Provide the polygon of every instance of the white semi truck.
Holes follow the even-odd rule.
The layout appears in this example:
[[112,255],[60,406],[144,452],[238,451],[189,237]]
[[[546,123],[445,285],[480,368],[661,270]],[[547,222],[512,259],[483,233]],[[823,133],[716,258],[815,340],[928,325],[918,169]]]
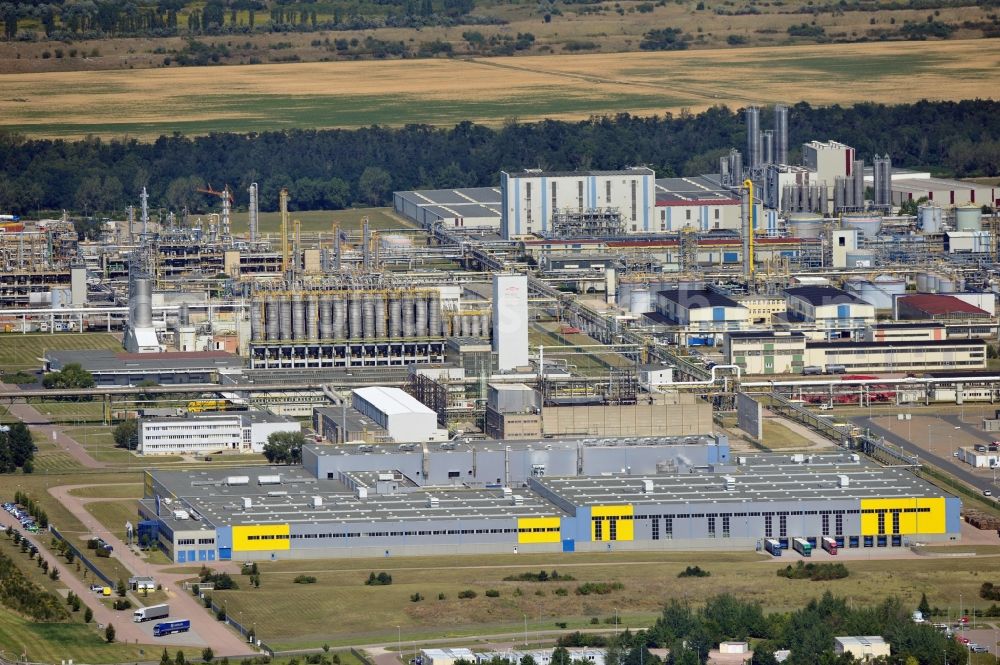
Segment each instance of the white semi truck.
[[165,618],[169,616],[169,604],[160,604],[141,608],[134,611],[133,616],[133,621],[138,623],[150,620]]

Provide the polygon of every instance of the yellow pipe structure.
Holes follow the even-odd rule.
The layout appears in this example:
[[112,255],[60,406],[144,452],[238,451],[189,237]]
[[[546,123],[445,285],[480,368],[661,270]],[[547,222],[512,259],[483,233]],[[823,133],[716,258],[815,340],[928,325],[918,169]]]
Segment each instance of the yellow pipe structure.
[[287,273],[288,267],[288,194],[287,188],[281,188],[279,197],[281,217],[282,255],[282,272],[283,276]]
[[750,275],[754,274],[755,269],[754,234],[755,236],[754,219],[754,188],[752,180],[746,179],[743,184],[748,191],[748,221],[749,243],[749,250],[748,264]]

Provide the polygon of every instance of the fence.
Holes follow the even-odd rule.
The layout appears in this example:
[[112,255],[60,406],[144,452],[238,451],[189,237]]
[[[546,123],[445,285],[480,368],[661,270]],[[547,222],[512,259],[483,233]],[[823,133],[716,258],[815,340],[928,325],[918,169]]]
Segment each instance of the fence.
[[52,535],[67,546],[74,554],[76,558],[82,562],[96,576],[108,585],[112,587],[116,586],[116,582],[114,582],[95,565],[89,558],[84,555],[78,547],[63,536],[54,526],[50,524],[48,529]]
[[[218,605],[215,601],[215,597],[210,597],[210,601],[208,609],[212,612],[213,618],[217,618],[221,611],[225,617],[225,622],[239,632],[243,639],[250,643],[250,635],[253,634],[254,638],[253,644],[257,646],[265,654],[271,657],[275,655],[274,650],[256,636],[255,630],[255,626],[248,628],[240,622],[232,618],[226,610],[225,605]],[[200,587],[198,596],[204,600],[205,595]]]

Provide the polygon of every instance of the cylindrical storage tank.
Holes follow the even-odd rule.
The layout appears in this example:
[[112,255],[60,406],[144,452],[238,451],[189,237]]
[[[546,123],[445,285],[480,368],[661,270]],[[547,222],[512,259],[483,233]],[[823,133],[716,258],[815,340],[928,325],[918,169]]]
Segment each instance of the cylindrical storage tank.
[[427,337],[428,331],[428,300],[426,296],[422,294],[418,294],[415,298],[415,324],[416,336],[422,338]]
[[481,337],[481,328],[480,319],[478,315],[472,315],[468,317],[470,320],[470,335],[473,337]]
[[376,293],[374,297],[374,311],[375,333],[376,337],[384,340],[387,336],[386,326],[385,295],[382,293]]
[[927,273],[917,273],[915,279],[916,289],[918,293],[926,293],[929,291],[928,286],[928,277]]
[[484,312],[479,315],[480,320],[481,336],[484,337],[490,337],[490,315],[488,312]]
[[441,312],[440,294],[437,290],[431,292],[428,302],[428,335],[434,337],[442,336]]
[[307,339],[312,340],[316,340],[320,339],[319,326],[320,322],[319,313],[319,300],[317,295],[308,295],[306,302],[306,331]]
[[823,230],[823,220],[822,216],[814,213],[802,212],[804,213],[790,213],[786,220],[786,229],[790,237],[814,239],[820,237]]
[[292,318],[293,338],[296,340],[304,340],[306,337],[305,312],[303,297],[299,292],[292,295]]
[[943,294],[956,292],[956,282],[951,276],[945,275],[940,275],[937,280],[937,292]]
[[256,342],[263,340],[262,317],[263,306],[260,300],[253,299],[250,305],[250,320],[251,340]]
[[275,296],[269,296],[265,302],[266,312],[265,324],[266,340],[280,340],[280,309],[279,298]]
[[363,335],[365,339],[372,339],[376,337],[374,308],[374,298],[373,294],[365,293],[362,299]]
[[629,303],[630,312],[634,315],[642,315],[653,311],[651,304],[651,293],[648,287],[640,287],[632,290]]
[[943,209],[939,206],[927,204],[919,206],[917,217],[920,229],[925,233],[940,233],[943,225]]
[[349,329],[350,339],[354,340],[361,339],[363,335],[362,304],[362,295],[358,292],[349,292]]
[[178,321],[178,325],[185,327],[190,326],[190,314],[189,307],[187,303],[182,303],[179,308]]
[[289,340],[293,339],[293,327],[292,300],[288,297],[281,297],[279,301],[280,308],[279,312],[280,340]]
[[461,335],[463,337],[467,337],[471,336],[471,317],[467,315],[462,315],[458,317],[460,323]]
[[402,336],[405,338],[411,338],[415,336],[414,303],[414,296],[410,293],[404,293],[401,299],[402,327]]
[[874,283],[866,280],[850,280],[846,286],[848,291],[856,295],[861,299],[878,309],[891,309],[892,305],[892,299]]
[[333,298],[328,295],[324,295],[319,298],[319,339],[330,339],[333,335]]
[[847,229],[854,229],[858,231],[860,235],[866,238],[873,238],[877,237],[881,229],[882,223],[882,217],[877,215],[857,214],[844,214],[841,218],[842,228]]
[[972,204],[955,207],[955,218],[956,230],[961,231],[978,231],[982,230],[982,215],[981,208]]
[[396,340],[402,336],[402,320],[400,295],[397,291],[390,294],[389,303],[389,337]]
[[146,277],[136,277],[133,281],[134,294],[132,294],[134,302],[134,319],[131,323],[134,328],[145,328],[152,327],[152,280]]
[[884,292],[890,297],[897,295],[902,295],[906,293],[906,283],[905,279],[888,275],[879,275],[874,281],[877,287]]
[[333,325],[332,338],[339,340],[347,339],[348,322],[347,324],[347,297],[345,293],[340,293],[333,296]]
[[846,252],[846,266],[848,269],[859,268],[872,268],[875,264],[874,253],[870,250],[854,250]]

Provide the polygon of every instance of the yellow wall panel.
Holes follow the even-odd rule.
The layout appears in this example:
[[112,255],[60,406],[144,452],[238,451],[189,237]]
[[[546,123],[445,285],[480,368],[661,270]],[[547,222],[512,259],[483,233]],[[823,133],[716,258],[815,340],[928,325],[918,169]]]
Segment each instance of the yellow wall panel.
[[531,518],[518,518],[518,543],[557,543],[561,541],[561,521],[559,517],[535,517]]
[[938,534],[946,533],[946,510],[944,498],[894,498],[892,499],[862,499],[860,503],[861,511],[861,535],[879,535],[878,522],[878,511],[885,511],[883,535],[893,535],[892,518],[892,510],[904,511],[899,513],[899,533],[903,535]]
[[266,524],[262,525],[233,526],[232,531],[233,552],[244,551],[290,550],[290,529],[288,524]]
[[[591,536],[593,541],[611,541],[610,532],[610,524],[611,518],[616,518],[616,541],[634,541],[633,505],[629,504],[625,505],[596,505],[591,507]],[[600,537],[598,537],[596,524],[598,520],[594,518],[603,518]]]

